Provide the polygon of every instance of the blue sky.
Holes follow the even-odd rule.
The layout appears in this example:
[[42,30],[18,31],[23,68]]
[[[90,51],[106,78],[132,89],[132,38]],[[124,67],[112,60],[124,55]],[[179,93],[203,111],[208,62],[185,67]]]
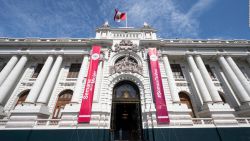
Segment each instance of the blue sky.
[[128,25],[132,27],[142,27],[143,23],[146,22],[156,29],[158,30],[158,37],[163,38],[184,38],[207,39],[250,39],[250,29],[248,26],[248,0],[0,0],[0,37],[30,37],[53,38],[67,37],[72,38],[86,38],[95,36],[95,29],[104,23],[105,20],[109,21],[110,25],[113,27],[125,26],[125,22],[117,23],[113,21],[114,9],[117,8],[121,11],[127,12],[128,18]]

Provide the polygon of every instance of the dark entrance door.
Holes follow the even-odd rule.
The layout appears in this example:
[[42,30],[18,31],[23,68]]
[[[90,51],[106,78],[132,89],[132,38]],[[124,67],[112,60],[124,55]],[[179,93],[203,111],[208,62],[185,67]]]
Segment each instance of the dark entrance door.
[[138,141],[142,140],[142,129],[141,112],[141,108],[139,96],[139,91],[136,85],[129,81],[124,81],[117,84],[114,89],[113,99],[112,106],[112,116],[111,123],[112,139],[115,140],[123,140]]

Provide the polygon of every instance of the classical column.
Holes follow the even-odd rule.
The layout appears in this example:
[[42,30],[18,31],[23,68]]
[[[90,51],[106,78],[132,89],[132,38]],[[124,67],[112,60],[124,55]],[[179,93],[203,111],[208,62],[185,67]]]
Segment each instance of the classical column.
[[240,81],[243,87],[244,87],[248,94],[250,94],[250,84],[244,75],[233,60],[230,56],[227,56],[226,59],[229,65],[233,71],[236,75],[237,77]]
[[0,98],[0,105],[4,106],[3,105],[5,104],[5,101],[7,97],[8,94],[9,96],[11,91],[14,87],[14,86],[18,80],[19,77],[24,68],[26,63],[28,59],[27,56],[23,55],[15,66],[10,73],[6,79],[2,84],[0,88],[1,95]]
[[7,77],[8,75],[11,71],[17,62],[18,61],[18,57],[16,55],[12,56],[12,57],[8,62],[1,72],[0,75],[0,87],[1,85]]
[[85,68],[88,67],[88,63],[89,57],[88,55],[85,55],[83,59],[80,71],[78,75],[77,81],[76,84],[73,95],[71,101],[71,103],[79,103],[79,98],[80,94],[84,93],[83,92],[82,88],[84,87],[82,86],[86,84],[83,84],[85,74],[86,76],[86,71],[89,70]]
[[247,93],[243,86],[241,84],[237,77],[223,56],[219,56],[217,59],[219,63],[229,82],[234,90],[238,96],[241,102],[250,102],[250,98]]
[[26,99],[25,102],[30,103],[34,103],[36,102],[37,98],[38,97],[43,85],[44,85],[45,81],[46,80],[50,70],[53,62],[53,58],[51,54],[47,59],[44,65],[35,82],[29,93],[29,94]]
[[38,98],[37,103],[40,103],[47,104],[47,103],[49,99],[55,84],[56,80],[57,80],[60,69],[63,59],[61,55],[59,55],[56,59],[56,60],[53,66],[45,83]]
[[170,91],[172,98],[173,102],[180,102],[180,99],[178,94],[177,91],[175,80],[173,76],[173,75],[169,61],[167,56],[165,56],[167,55],[163,56],[163,60],[166,71],[167,76],[168,80],[168,84],[169,84]]
[[187,60],[193,75],[195,79],[195,81],[197,85],[202,98],[204,103],[212,102],[212,100],[210,96],[206,86],[201,75],[199,70],[198,69],[192,56],[190,55],[188,55],[187,58]]
[[101,85],[102,77],[103,71],[102,73],[103,69],[103,62],[104,61],[100,60],[98,66],[97,74],[96,79],[96,84],[94,90],[94,100],[97,101],[98,101],[100,93]]
[[196,55],[195,58],[195,59],[197,66],[199,69],[203,79],[206,85],[211,97],[214,103],[215,102],[222,102],[222,100],[219,94],[214,85],[214,83],[213,83],[211,78],[208,72],[200,55]]

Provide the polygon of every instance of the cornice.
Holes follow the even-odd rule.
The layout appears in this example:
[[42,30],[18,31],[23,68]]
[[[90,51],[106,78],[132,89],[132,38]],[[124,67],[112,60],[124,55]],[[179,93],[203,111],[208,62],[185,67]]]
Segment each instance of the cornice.
[[140,41],[140,45],[147,47],[177,47],[175,48],[186,47],[198,48],[202,47],[217,48],[237,47],[249,47],[250,49],[250,40],[174,40],[168,39],[170,40],[142,40]]
[[61,39],[49,38],[45,39],[35,38],[29,39],[31,38],[0,38],[0,47],[89,47],[92,45],[101,45],[105,47],[106,46],[111,46],[113,41],[108,39],[90,39],[92,38],[86,39]]

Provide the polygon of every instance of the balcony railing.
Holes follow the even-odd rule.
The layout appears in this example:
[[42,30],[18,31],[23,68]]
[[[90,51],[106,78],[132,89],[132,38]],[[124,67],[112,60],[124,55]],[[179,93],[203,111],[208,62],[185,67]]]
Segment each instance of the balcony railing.
[[192,121],[194,126],[197,125],[213,125],[214,123],[212,118],[192,118]]
[[59,125],[59,123],[61,119],[39,119],[35,122],[34,126],[55,126]]
[[[178,126],[183,125],[193,127],[211,127],[215,126],[214,124],[214,120],[211,118],[191,118],[192,124],[178,123],[180,124],[171,124],[171,126]],[[61,119],[39,119],[34,122],[33,128],[38,128],[43,127],[41,128],[47,127],[51,128],[52,127],[56,127],[56,128],[60,127],[60,125]],[[238,124],[238,126],[250,126],[250,118],[235,118]],[[1,119],[0,122],[0,129],[5,127],[7,125],[8,119]],[[68,125],[70,127],[79,125],[78,124],[77,119],[72,119],[72,124]],[[227,125],[231,125],[235,126],[235,123],[229,124],[231,123],[227,123]],[[63,127],[65,127],[64,125]]]

